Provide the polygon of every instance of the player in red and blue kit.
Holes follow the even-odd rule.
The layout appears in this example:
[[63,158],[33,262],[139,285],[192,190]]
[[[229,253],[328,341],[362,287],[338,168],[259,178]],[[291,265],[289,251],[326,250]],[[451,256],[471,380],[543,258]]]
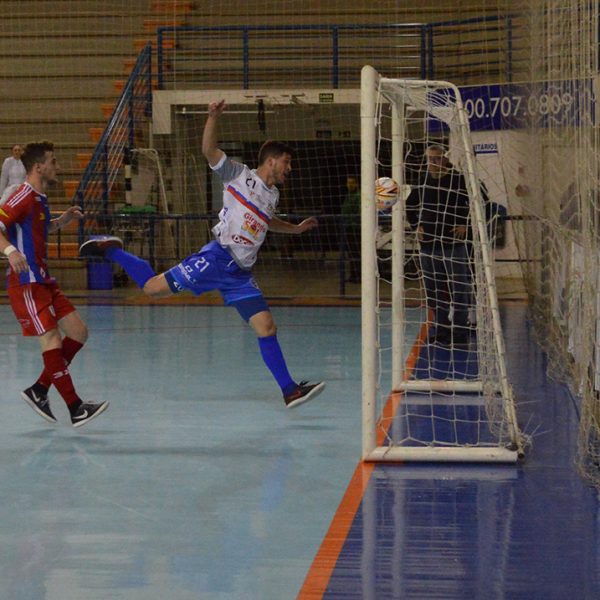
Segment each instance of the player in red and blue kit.
[[41,416],[49,422],[56,422],[48,401],[48,390],[53,384],[69,408],[72,424],[78,428],[108,408],[108,401],[98,404],[84,403],[76,392],[67,366],[87,340],[87,328],[74,307],[62,292],[47,270],[47,235],[83,216],[80,207],[72,206],[57,218],[52,220],[45,191],[48,183],[56,181],[58,166],[51,141],[28,143],[21,158],[27,173],[25,182],[16,188],[0,208],[0,250],[8,259],[8,293],[12,309],[21,326],[23,336],[37,336],[41,346],[44,370],[33,385],[22,392],[22,398]]
[[317,219],[310,217],[297,224],[284,221],[275,215],[279,197],[278,185],[283,185],[291,170],[292,149],[283,143],[272,141],[265,142],[259,153],[258,166],[255,170],[229,159],[217,145],[216,130],[217,122],[225,107],[224,101],[210,103],[202,141],[202,150],[210,166],[220,177],[224,186],[223,207],[219,214],[219,223],[212,229],[215,239],[165,273],[155,274],[148,262],[123,250],[121,239],[110,236],[102,236],[86,241],[80,248],[80,256],[102,256],[119,264],[148,296],[161,297],[188,290],[197,295],[217,288],[223,297],[226,305],[234,306],[245,321],[251,325],[257,335],[261,356],[280,387],[286,407],[293,408],[317,396],[325,388],[325,383],[295,382],[289,372],[276,335],[276,328],[271,312],[252,274],[251,269],[269,230],[283,233],[300,234],[318,226]]

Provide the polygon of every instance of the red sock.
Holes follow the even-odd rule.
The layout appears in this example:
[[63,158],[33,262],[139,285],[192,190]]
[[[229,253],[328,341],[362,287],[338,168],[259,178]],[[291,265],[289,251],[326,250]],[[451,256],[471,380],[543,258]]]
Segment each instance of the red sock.
[[45,367],[45,371],[51,374],[51,380],[69,408],[70,407],[80,402],[80,399],[75,391],[69,371],[65,360],[63,356],[61,347],[44,352],[42,354]]
[[[62,355],[67,365],[71,363],[74,357],[83,346],[83,344],[69,337],[65,337],[62,341]],[[53,383],[51,374],[44,369],[38,378],[37,383],[41,384],[48,390]]]

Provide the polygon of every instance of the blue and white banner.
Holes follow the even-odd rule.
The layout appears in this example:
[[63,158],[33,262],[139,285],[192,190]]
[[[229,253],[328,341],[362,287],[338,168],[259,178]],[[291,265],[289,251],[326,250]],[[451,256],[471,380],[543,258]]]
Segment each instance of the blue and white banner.
[[[547,127],[552,124],[573,126],[586,125],[593,125],[595,121],[595,103],[591,80],[543,82],[523,84],[502,84],[467,86],[459,88],[466,113],[468,117],[471,131],[496,131],[508,129],[520,129],[528,127]],[[430,133],[443,131],[448,128],[441,122],[432,117],[428,128]]]

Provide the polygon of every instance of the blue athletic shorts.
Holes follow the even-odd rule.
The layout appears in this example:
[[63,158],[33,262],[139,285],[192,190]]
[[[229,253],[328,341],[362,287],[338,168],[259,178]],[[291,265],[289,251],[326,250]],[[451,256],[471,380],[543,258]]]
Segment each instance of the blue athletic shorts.
[[202,248],[198,253],[191,255],[165,273],[167,281],[174,292],[188,290],[197,295],[216,289],[221,293],[226,305],[232,305],[239,301],[254,297],[262,297],[262,293],[250,271],[241,269],[226,250],[215,241],[211,241]]

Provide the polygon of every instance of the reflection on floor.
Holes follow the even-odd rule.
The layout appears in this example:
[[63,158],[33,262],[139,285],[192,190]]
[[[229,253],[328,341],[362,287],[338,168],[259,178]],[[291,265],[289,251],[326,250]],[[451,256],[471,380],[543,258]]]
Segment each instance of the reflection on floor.
[[[570,396],[543,376],[543,358],[529,338],[523,305],[510,305],[504,315],[510,374],[517,394],[519,421],[535,438],[524,463],[512,466],[432,465],[360,466],[360,308],[274,308],[280,341],[294,377],[327,380],[327,389],[317,400],[292,411],[285,409],[278,389],[262,363],[254,336],[231,309],[214,306],[103,306],[79,307],[91,330],[90,341],[71,366],[76,387],[86,399],[112,401],[108,411],[78,431],[69,426],[62,401],[52,391],[51,404],[60,422],[52,427],[19,399],[19,392],[35,379],[42,365],[35,341],[21,338],[8,306],[0,306],[0,359],[2,366],[0,461],[0,597],[9,600],[237,600],[283,600],[297,598],[390,599],[599,598],[598,496],[582,482],[572,466],[578,423]],[[319,553],[341,501],[347,525],[329,555]]]

